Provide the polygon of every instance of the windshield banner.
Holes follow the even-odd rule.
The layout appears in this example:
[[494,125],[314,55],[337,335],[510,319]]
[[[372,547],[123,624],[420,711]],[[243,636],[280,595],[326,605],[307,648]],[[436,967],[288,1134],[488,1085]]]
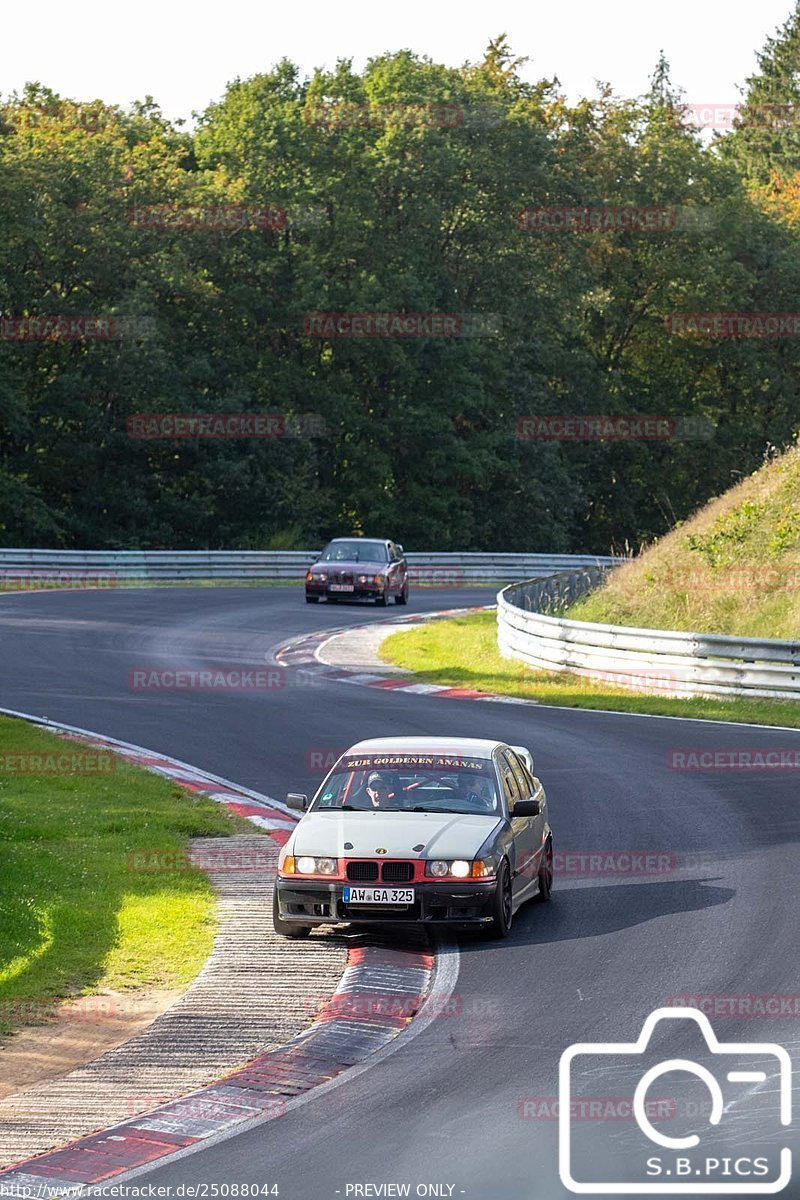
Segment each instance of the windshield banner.
[[400,754],[351,755],[345,757],[341,764],[341,769],[379,769],[408,767],[450,772],[457,770],[466,770],[490,773],[492,769],[492,762],[488,759],[477,759],[470,756],[437,754],[399,753]]

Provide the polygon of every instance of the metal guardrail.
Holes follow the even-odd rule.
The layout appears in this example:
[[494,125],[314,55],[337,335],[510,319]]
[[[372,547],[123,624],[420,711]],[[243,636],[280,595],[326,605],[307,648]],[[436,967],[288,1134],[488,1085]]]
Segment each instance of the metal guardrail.
[[[319,550],[287,551],[90,551],[0,548],[0,590],[17,582],[17,586],[47,586],[47,577],[52,576],[51,586],[62,583],[85,586],[142,581],[165,582],[186,580],[273,581],[302,579],[305,570],[318,556]],[[469,583],[495,583],[550,576],[565,569],[599,564],[613,560],[590,556],[465,552],[412,552],[407,555],[411,583],[457,586]]]
[[501,655],[550,671],[567,671],[642,691],[679,696],[719,696],[746,695],[756,698],[800,699],[800,642],[627,627],[577,621],[553,615],[587,593],[603,579],[605,569],[565,572],[544,581],[535,579],[505,587],[497,596],[498,645]]
[[[498,593],[498,642],[501,654],[547,670],[572,672],[640,690],[676,695],[749,695],[755,697],[800,699],[800,642],[708,635],[579,622],[556,615],[597,586],[619,560],[608,557],[567,555],[464,552],[411,552],[407,554],[411,583],[451,587],[474,583],[511,582]],[[0,590],[56,586],[99,587],[132,582],[179,582],[189,580],[257,581],[299,581],[320,551],[94,551],[0,548]]]

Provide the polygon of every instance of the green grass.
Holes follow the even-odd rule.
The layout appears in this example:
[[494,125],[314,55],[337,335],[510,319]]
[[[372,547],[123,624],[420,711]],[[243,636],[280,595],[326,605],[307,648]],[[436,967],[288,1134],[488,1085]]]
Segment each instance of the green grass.
[[110,990],[181,987],[193,979],[210,953],[216,928],[216,906],[213,890],[204,872],[194,869],[158,873],[133,869],[130,855],[135,851],[185,851],[190,837],[254,833],[253,826],[212,801],[194,797],[167,780],[109,755],[113,770],[88,774],[23,774],[6,769],[7,755],[58,753],[86,748],[14,718],[0,717],[0,938],[0,1035],[25,1021],[14,1001],[29,1000],[35,1005]]
[[566,615],[573,619],[612,624],[758,637],[793,639],[800,637],[800,447],[796,447],[769,463],[701,510],[610,576],[606,585],[572,607]]
[[800,727],[800,706],[792,702],[743,699],[674,698],[641,694],[614,686],[605,686],[575,675],[532,670],[519,662],[502,658],[498,653],[496,638],[496,612],[490,611],[472,615],[431,622],[417,628],[392,634],[381,644],[381,656],[385,661],[413,671],[420,681],[455,687],[464,687],[534,700],[544,704],[587,709],[607,709],[634,713],[657,714]]

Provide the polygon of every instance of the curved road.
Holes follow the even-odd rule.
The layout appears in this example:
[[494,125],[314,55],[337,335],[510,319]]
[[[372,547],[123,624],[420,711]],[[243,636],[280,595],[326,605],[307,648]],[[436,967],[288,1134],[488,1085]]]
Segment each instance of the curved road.
[[[560,1053],[575,1041],[633,1041],[648,1013],[679,995],[792,996],[798,992],[798,798],[797,771],[676,771],[668,764],[672,750],[756,748],[800,751],[800,733],[549,708],[426,698],[288,676],[280,687],[255,691],[164,691],[131,687],[131,671],[205,667],[264,668],[274,646],[295,634],[371,621],[395,614],[357,605],[305,606],[298,588],[202,588],[6,595],[0,599],[0,702],[4,707],[42,715],[164,752],[279,798],[289,789],[312,791],[319,779],[311,757],[368,736],[420,733],[495,737],[531,746],[549,797],[558,851],[652,852],[669,865],[652,876],[582,873],[577,856],[565,862],[551,906],[528,905],[517,915],[510,940],[496,945],[463,936],[452,1014],[435,1020],[385,1060],[272,1122],[146,1173],[137,1184],[276,1184],[284,1200],[427,1194],[486,1200],[552,1200],[569,1194],[559,1181],[555,1111]],[[608,1120],[575,1122],[580,1177],[641,1179],[644,1160],[635,1127],[616,1102],[629,1094],[641,1062],[611,1066],[606,1059],[579,1074],[580,1095],[603,1099]],[[762,1053],[765,1081],[728,1086],[720,1145],[732,1162],[790,1144],[798,1155],[798,1135],[777,1125],[776,1066]],[[664,1128],[673,1137],[707,1129],[686,1073],[666,1076],[648,1093],[663,1099]],[[714,1019],[715,1032],[725,1041],[778,1042],[798,1057],[797,1019],[752,1017]],[[407,612],[491,602],[490,590],[417,590]],[[719,1063],[672,1023],[658,1035],[658,1055]],[[649,1146],[667,1165],[676,1153]],[[796,1182],[783,1195],[800,1196]]]

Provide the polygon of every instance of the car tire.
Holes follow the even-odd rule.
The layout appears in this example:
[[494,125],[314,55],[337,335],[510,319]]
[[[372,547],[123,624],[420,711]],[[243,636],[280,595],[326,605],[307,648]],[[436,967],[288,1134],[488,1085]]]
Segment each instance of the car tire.
[[306,603],[312,603],[316,604],[319,600],[319,596],[306,595],[305,600],[306,598]]
[[552,840],[548,838],[544,857],[538,874],[539,888],[537,896],[538,901],[543,903],[552,900],[553,877],[553,851]]
[[279,908],[277,896],[277,890],[273,894],[273,905],[272,914],[273,926],[276,933],[282,936],[290,938],[303,938],[309,936],[311,932],[311,926],[298,925],[293,922],[288,922],[281,919],[279,912]]
[[395,603],[398,605],[406,605],[408,601],[409,591],[407,582],[406,581],[401,592],[395,596]]
[[376,606],[386,607],[388,604],[388,590],[385,588],[381,595],[376,597]]
[[508,936],[511,930],[513,915],[513,905],[510,870],[507,861],[503,860],[499,871],[492,904],[492,920],[486,931],[489,938],[496,939],[502,939]]

